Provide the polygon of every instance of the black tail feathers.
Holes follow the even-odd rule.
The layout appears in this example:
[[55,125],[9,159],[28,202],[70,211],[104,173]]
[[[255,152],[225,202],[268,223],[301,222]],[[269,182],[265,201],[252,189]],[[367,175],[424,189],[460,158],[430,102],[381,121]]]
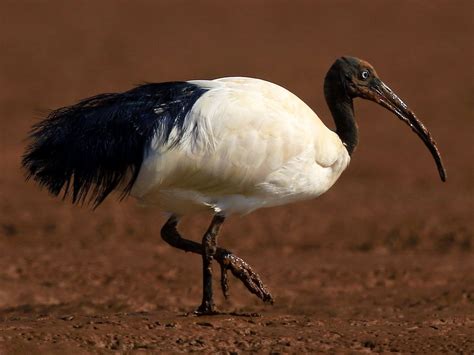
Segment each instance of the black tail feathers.
[[[92,203],[95,209],[113,190],[123,186],[121,198],[128,194],[137,178],[146,150],[155,135],[161,144],[169,144],[174,147],[183,136],[186,127],[185,122],[186,115],[197,100],[206,90],[190,83],[182,82],[169,82],[171,83],[147,84],[123,93],[104,94],[86,99],[72,106],[61,108],[50,113],[46,119],[33,126],[30,136],[31,142],[23,157],[22,164],[27,172],[27,179],[33,179],[53,194],[58,195],[63,191],[63,198],[71,194],[73,203]],[[173,130],[177,133],[170,143],[170,137]]]

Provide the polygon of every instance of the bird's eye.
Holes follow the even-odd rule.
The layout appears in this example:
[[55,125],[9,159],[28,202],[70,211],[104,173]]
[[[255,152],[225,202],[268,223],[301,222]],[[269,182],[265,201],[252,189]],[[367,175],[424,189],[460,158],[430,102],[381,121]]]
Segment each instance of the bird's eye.
[[370,74],[368,70],[363,70],[361,73],[361,78],[365,80],[368,79],[368,78]]

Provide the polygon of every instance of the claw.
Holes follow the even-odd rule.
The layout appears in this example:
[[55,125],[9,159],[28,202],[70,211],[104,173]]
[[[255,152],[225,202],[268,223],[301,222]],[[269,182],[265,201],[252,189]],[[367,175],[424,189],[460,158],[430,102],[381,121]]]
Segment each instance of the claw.
[[254,294],[266,303],[273,304],[273,298],[270,292],[269,292],[258,274],[253,271],[249,264],[240,258],[229,252],[225,251],[224,253],[218,253],[215,257],[221,265],[221,287],[225,297],[227,297],[229,286],[228,288],[226,270],[230,270],[235,277],[241,280],[250,292]]

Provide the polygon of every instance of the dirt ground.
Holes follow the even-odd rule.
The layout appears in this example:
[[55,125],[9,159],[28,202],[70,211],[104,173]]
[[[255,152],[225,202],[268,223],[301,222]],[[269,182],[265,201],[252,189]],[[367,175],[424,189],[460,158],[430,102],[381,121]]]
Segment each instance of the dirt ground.
[[[473,1],[235,1],[156,1],[46,2],[9,0],[0,2],[0,188],[0,353],[98,353],[116,351],[248,353],[359,352],[474,353],[474,180],[472,135],[474,131],[474,74],[473,70],[474,6]],[[66,105],[96,93],[126,90],[136,83],[239,75],[259,77],[284,85],[304,99],[329,126],[333,124],[322,94],[323,76],[336,57],[348,54],[364,58],[375,66],[380,76],[406,101],[436,136],[448,170],[448,182],[441,183],[430,155],[417,137],[391,114],[369,102],[354,103],[361,132],[360,145],[349,168],[331,190],[320,199],[229,218],[219,242],[247,261],[258,271],[277,300],[273,306],[263,305],[235,279],[231,279],[231,298],[227,302],[215,287],[217,304],[223,315],[200,318],[189,314],[201,300],[201,258],[173,249],[160,240],[159,230],[165,219],[160,211],[139,207],[131,200],[108,199],[97,211],[70,205],[25,182],[19,164],[29,127],[48,109]],[[185,218],[181,228],[184,234],[199,241],[210,218],[204,215]]]

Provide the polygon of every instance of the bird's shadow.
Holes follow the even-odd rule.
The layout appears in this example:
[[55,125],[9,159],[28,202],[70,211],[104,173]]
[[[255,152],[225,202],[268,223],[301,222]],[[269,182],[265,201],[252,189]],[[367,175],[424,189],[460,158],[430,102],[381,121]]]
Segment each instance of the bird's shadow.
[[[154,311],[147,312],[141,311],[139,312],[131,310],[127,305],[115,303],[95,303],[87,301],[52,304],[22,304],[17,306],[11,307],[0,308],[0,322],[22,320],[35,320],[48,318],[65,319],[73,317],[108,317],[116,315],[127,316],[135,316],[139,315],[144,317],[156,315],[158,313],[164,312],[167,317],[173,314],[174,312],[165,308]],[[175,317],[182,318],[196,317],[196,319],[203,319],[221,316],[227,317],[252,318],[258,318],[263,316],[259,313],[255,312],[237,311],[219,311],[209,315],[200,315],[194,312],[179,312],[175,312]]]
[[180,317],[194,317],[199,318],[208,317],[225,316],[229,316],[247,318],[258,318],[263,316],[259,313],[255,312],[240,312],[236,311],[226,312],[217,311],[211,314],[199,314],[195,312],[186,312],[179,315],[177,316]]

